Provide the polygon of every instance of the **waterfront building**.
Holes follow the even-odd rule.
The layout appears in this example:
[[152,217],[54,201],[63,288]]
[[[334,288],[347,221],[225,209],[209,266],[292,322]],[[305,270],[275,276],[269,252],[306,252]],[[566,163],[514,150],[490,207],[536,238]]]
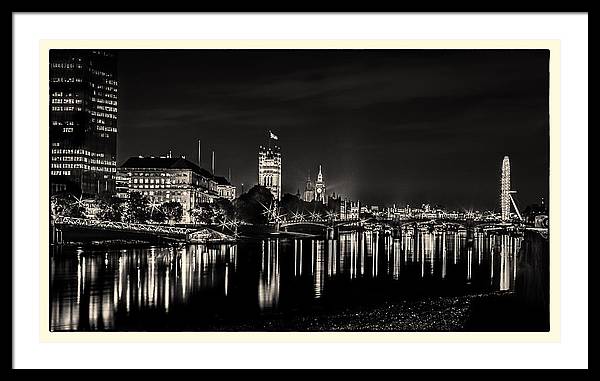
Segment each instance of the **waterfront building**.
[[387,208],[384,207],[379,205],[372,205],[369,209],[369,211],[373,217],[383,218],[387,216]]
[[65,191],[87,195],[114,194],[115,189],[117,134],[118,96],[117,59],[114,52],[97,50],[73,50],[51,49],[49,55],[49,124],[50,152],[50,189],[52,194]]
[[347,200],[343,199],[345,200],[341,200],[340,205],[340,207],[339,218],[343,220],[347,219],[348,214],[347,211]]
[[319,171],[315,185],[315,201],[320,202],[324,204],[326,204],[326,186],[323,177],[321,165],[319,165]]
[[340,209],[339,216],[340,214],[340,219],[345,220],[358,220],[360,217],[360,201],[354,202],[348,199],[340,200]]
[[360,218],[360,209],[361,211],[360,201],[356,201],[358,202],[351,202],[349,206],[349,219],[352,220],[359,220]]
[[281,199],[281,186],[282,174],[281,170],[282,166],[281,148],[278,144],[278,138],[276,135],[269,131],[269,137],[267,145],[259,147],[258,158],[258,184],[267,188],[270,190],[275,200],[280,201]]
[[214,179],[217,184],[217,192],[219,197],[232,201],[236,198],[236,187],[231,184],[225,177],[215,176]]
[[127,172],[124,173],[122,169],[118,169],[115,178],[115,192],[116,192],[115,196],[121,199],[126,199],[129,195],[129,176],[127,176]]
[[452,211],[444,214],[443,218],[452,219],[459,219],[459,213],[454,211]]
[[332,212],[339,216],[341,213],[341,209],[342,201],[341,196],[336,196],[335,192],[332,195],[328,197],[327,204],[327,209]]
[[315,197],[315,189],[309,174],[306,183],[303,195],[303,200],[306,202],[310,202],[314,201]]
[[175,201],[181,203],[184,211],[182,222],[187,223],[192,222],[191,211],[203,203],[211,203],[219,197],[218,183],[210,172],[183,158],[161,157],[132,157],[122,164],[119,170],[119,178],[125,178],[129,193],[138,192],[157,203]]

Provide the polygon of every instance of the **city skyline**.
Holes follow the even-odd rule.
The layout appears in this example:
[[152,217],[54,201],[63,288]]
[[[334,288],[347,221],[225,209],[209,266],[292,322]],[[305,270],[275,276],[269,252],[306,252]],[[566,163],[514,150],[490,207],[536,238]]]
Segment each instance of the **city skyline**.
[[[132,88],[137,74],[125,73],[119,52],[66,50],[53,54],[50,61],[50,207],[49,242],[54,266],[49,267],[51,290],[50,331],[122,330],[127,331],[249,330],[446,331],[502,330],[513,325],[503,316],[491,320],[501,291],[508,316],[527,315],[530,320],[517,319],[521,330],[548,331],[548,260],[549,216],[543,197],[521,203],[512,196],[519,190],[526,200],[548,184],[538,179],[548,168],[532,169],[545,158],[544,120],[528,101],[542,81],[530,83],[533,73],[523,77],[523,57],[496,67],[504,86],[481,75],[492,59],[464,59],[463,52],[399,51],[239,51],[268,63],[242,69],[253,60],[213,61],[209,57],[233,52],[202,51],[206,68],[199,77],[178,66],[184,62],[199,70],[189,53],[169,52],[172,62],[138,61],[142,73],[147,62],[157,63],[157,72]],[[401,52],[401,64],[410,58],[418,60],[400,71],[423,70],[412,88],[398,94],[398,83],[409,84],[411,78],[399,79],[389,60]],[[445,75],[426,66],[431,57],[444,61]],[[185,72],[191,86],[205,86],[192,94],[175,76]],[[426,315],[401,318],[414,301]],[[228,83],[224,73],[237,75],[236,83],[246,88],[217,88]],[[98,248],[103,252],[102,272],[92,262]],[[497,90],[517,87],[517,93],[498,99]],[[334,326],[311,319],[335,316]],[[451,74],[456,87],[450,92],[446,76]],[[306,64],[316,70],[306,79]],[[535,87],[526,92],[521,81]],[[317,74],[329,63],[328,74]],[[282,63],[297,53],[299,59]],[[231,181],[242,186],[241,195]],[[339,311],[352,311],[341,319]],[[268,76],[278,69],[277,80]]]
[[497,190],[500,162],[504,156],[511,156],[513,186],[518,192],[517,201],[522,208],[548,196],[548,55],[547,51],[327,51],[119,51],[120,91],[118,165],[130,156],[155,155],[172,151],[176,156],[197,157],[196,140],[202,140],[204,168],[212,151],[217,152],[216,173],[225,174],[230,167],[234,184],[247,190],[256,183],[256,149],[269,129],[280,138],[282,149],[282,193],[294,194],[305,186],[307,169],[323,165],[328,191],[367,203],[387,205],[407,203],[414,205],[429,202],[457,209],[499,209]]

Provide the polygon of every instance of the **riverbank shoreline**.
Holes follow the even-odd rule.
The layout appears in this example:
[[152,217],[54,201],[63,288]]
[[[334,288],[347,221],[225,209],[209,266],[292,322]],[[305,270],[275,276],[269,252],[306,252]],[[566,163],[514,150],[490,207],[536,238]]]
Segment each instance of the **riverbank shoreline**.
[[[396,302],[387,302],[382,305],[356,309],[348,309],[341,311],[304,314],[291,317],[271,317],[241,324],[215,324],[209,331],[249,331],[272,332],[439,332],[548,331],[545,322],[539,320],[538,314],[523,317],[523,306],[514,292],[498,291],[488,293],[458,296],[427,297]],[[521,318],[520,324],[515,318],[506,318],[510,316]],[[505,309],[498,314],[498,305]],[[490,318],[491,314],[496,314],[494,318]]]
[[550,329],[541,311],[534,311],[522,303],[514,292],[506,291],[498,291],[488,293],[454,296],[431,296],[346,309],[334,311],[313,311],[296,314],[278,315],[271,315],[246,321],[217,321],[202,329],[195,329],[191,327],[174,330],[163,327],[141,327],[117,331],[174,332],[299,332],[303,333],[320,332],[536,332],[546,332]]
[[[107,230],[83,227],[66,226],[62,228],[63,238],[60,244],[50,244],[55,245],[85,247],[93,247],[91,248],[104,247],[109,248],[121,245],[126,247],[146,245],[149,246],[165,246],[167,247],[175,245],[186,244],[186,239],[142,232],[119,232]],[[202,244],[234,244],[243,241],[255,241],[269,239],[297,239],[310,238],[315,239],[324,238],[324,235],[313,234],[298,232],[280,232],[267,229],[262,228],[258,229],[248,229],[240,231],[239,235],[235,240],[207,242]]]

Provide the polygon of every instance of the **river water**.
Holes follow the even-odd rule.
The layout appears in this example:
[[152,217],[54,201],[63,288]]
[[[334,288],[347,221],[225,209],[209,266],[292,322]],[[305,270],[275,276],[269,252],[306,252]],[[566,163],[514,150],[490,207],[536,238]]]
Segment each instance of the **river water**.
[[278,239],[247,241],[231,245],[186,245],[166,247],[144,246],[115,249],[104,249],[69,246],[52,246],[50,262],[50,331],[91,330],[144,331],[208,331],[262,319],[365,308],[387,302],[410,300],[432,296],[458,296],[514,289],[517,272],[517,255],[523,238],[508,235],[479,233],[468,239],[465,232],[420,232],[394,239],[379,232],[343,232],[337,240],[307,239]]

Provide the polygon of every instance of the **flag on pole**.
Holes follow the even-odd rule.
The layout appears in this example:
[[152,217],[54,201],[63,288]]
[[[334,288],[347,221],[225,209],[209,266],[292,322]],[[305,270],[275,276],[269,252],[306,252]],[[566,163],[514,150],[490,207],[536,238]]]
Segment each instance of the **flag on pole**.
[[278,137],[270,131],[269,130],[270,136],[270,138],[276,140],[278,140]]

